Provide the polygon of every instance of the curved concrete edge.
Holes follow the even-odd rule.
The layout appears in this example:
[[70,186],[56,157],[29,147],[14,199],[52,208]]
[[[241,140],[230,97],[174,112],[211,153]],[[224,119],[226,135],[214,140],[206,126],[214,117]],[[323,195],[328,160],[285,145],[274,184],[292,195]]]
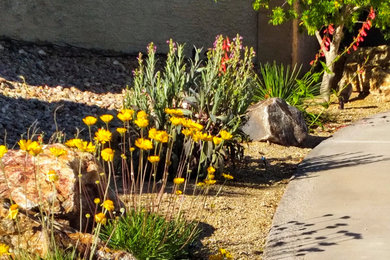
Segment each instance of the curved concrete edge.
[[341,129],[330,138],[324,141],[312,150],[299,166],[296,174],[288,185],[274,216],[272,227],[268,235],[263,259],[390,259],[390,248],[386,243],[390,238],[390,217],[386,217],[390,212],[390,189],[388,185],[390,181],[390,111],[363,119],[347,127]]

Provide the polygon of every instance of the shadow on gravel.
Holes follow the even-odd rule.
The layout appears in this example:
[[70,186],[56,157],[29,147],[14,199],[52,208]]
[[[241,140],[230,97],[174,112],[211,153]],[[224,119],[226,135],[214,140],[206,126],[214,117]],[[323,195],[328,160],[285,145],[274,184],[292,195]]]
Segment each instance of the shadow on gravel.
[[299,178],[316,177],[314,176],[310,176],[310,173],[329,170],[340,168],[352,167],[359,165],[364,165],[382,161],[389,161],[390,157],[381,156],[359,152],[354,152],[350,153],[341,153],[330,155],[319,156],[310,158],[306,158],[300,165],[297,172],[295,178]]
[[0,77],[11,82],[22,82],[18,75],[23,75],[29,85],[38,86],[46,85],[52,87],[61,86],[65,88],[74,87],[82,91],[90,91],[94,93],[121,93],[122,89],[131,84],[132,70],[138,66],[136,55],[131,55],[118,52],[98,50],[92,50],[67,46],[61,46],[50,44],[40,45],[12,40],[6,40],[2,39],[0,43],[4,48],[1,52],[0,67]]
[[337,216],[333,214],[327,214],[322,216],[302,221],[297,221],[293,220],[281,225],[277,225],[272,228],[267,243],[265,255],[264,259],[270,260],[283,259],[290,259],[296,257],[303,257],[309,254],[320,253],[326,251],[329,247],[337,246],[347,241],[354,240],[359,240],[363,239],[363,235],[359,233],[354,232],[348,228],[351,216]]
[[[103,109],[97,106],[90,106],[80,103],[65,101],[54,102],[50,103],[34,99],[11,98],[0,95],[0,144],[7,143],[10,149],[18,142],[22,135],[27,139],[27,133],[30,128],[30,138],[34,131],[38,134],[43,134],[44,141],[48,142],[50,138],[56,131],[55,117],[58,130],[66,134],[66,139],[73,138],[78,131],[80,131],[80,137],[89,140],[88,130],[82,119],[88,115],[99,116],[103,114],[111,114],[116,115],[116,111],[112,110]],[[120,121],[116,119],[110,123],[111,127],[116,127],[120,125]],[[97,126],[102,127],[104,122],[98,122]],[[93,130],[97,130],[96,126],[93,126]]]

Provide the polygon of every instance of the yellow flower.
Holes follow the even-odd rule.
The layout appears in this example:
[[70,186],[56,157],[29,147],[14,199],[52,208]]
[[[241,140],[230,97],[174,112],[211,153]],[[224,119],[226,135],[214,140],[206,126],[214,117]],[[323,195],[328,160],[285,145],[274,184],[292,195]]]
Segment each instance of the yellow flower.
[[138,118],[133,122],[140,128],[144,128],[148,126],[149,122],[150,121],[146,118]]
[[179,185],[183,183],[184,183],[185,179],[184,181],[184,178],[174,178],[173,182],[177,185]]
[[182,130],[182,134],[186,136],[191,136],[193,132],[193,131],[187,128],[186,128]]
[[225,258],[222,259],[226,259],[228,260],[233,259],[233,257],[231,253],[225,249],[221,248],[219,250],[220,255],[223,255],[221,256]]
[[0,256],[6,255],[10,255],[9,250],[9,246],[5,244],[1,243],[0,244]]
[[29,151],[29,146],[31,145],[32,141],[33,140],[28,140],[22,139],[18,142],[18,146],[19,145],[21,150],[28,151]]
[[119,134],[122,135],[126,133],[127,129],[122,127],[116,129]]
[[207,185],[212,185],[216,183],[216,180],[211,180],[208,179],[204,180],[204,183]]
[[151,128],[149,131],[149,135],[147,136],[152,139],[162,143],[167,143],[168,141],[169,136],[167,132],[165,131],[159,131],[154,128]]
[[122,159],[126,160],[127,158],[127,156],[123,153],[122,152],[121,157]]
[[82,141],[80,139],[80,142],[76,142],[76,146],[80,151],[84,152],[88,152],[92,153],[94,152],[96,147],[92,142]]
[[113,119],[113,116],[109,114],[105,114],[105,115],[100,116],[100,118],[103,122],[107,124],[108,123]]
[[183,122],[183,126],[187,127],[188,128],[192,128],[197,130],[200,131],[204,128],[203,125],[200,124],[190,119],[188,119]]
[[182,193],[182,191],[180,190],[176,190],[176,195],[181,195]]
[[156,155],[152,156],[148,156],[148,158],[149,162],[154,163],[156,163],[160,161],[160,157]]
[[177,117],[171,117],[170,120],[172,124],[176,126],[182,124],[183,120],[183,118]]
[[92,116],[88,116],[82,119],[84,123],[88,126],[92,126],[92,125],[96,124],[97,120],[97,118]]
[[219,145],[222,141],[223,139],[219,137],[214,136],[213,138],[213,142],[215,145]]
[[2,158],[3,157],[5,153],[7,153],[8,150],[6,146],[4,145],[0,145],[0,158]]
[[110,131],[103,129],[99,129],[95,134],[95,140],[103,144],[107,142],[110,142],[112,137],[112,133]]
[[94,201],[95,204],[99,204],[101,200],[99,199],[101,198],[95,198]]
[[121,121],[126,122],[132,120],[132,119],[134,112],[133,110],[129,109],[122,109],[118,114],[117,116]]
[[225,179],[230,180],[234,179],[234,177],[232,175],[228,174],[222,173],[222,175]]
[[105,214],[101,212],[101,213],[96,214],[95,217],[95,221],[98,223],[105,225],[107,221],[106,215]]
[[154,139],[156,138],[157,134],[157,129],[155,128],[151,128],[150,130],[149,128],[148,136],[149,138]]
[[213,140],[213,136],[212,136],[208,134],[204,133],[203,135],[202,133],[202,138],[200,139],[206,142],[211,141]]
[[192,139],[194,142],[197,142],[202,139],[203,135],[200,131],[196,130],[194,132],[193,130]]
[[12,204],[9,208],[8,214],[7,217],[9,219],[16,219],[16,217],[18,213],[18,204]]
[[58,176],[55,170],[49,170],[49,172],[47,174],[47,178],[46,178],[48,182],[54,182],[58,180]]
[[66,150],[62,149],[63,148],[54,147],[50,147],[49,149],[52,154],[56,157],[61,157],[59,156],[65,155],[67,154]]
[[198,182],[196,185],[196,186],[201,187],[202,187],[206,184],[203,182]]
[[37,141],[33,141],[28,147],[28,150],[31,155],[36,156],[40,153],[42,152],[42,148],[38,142]]
[[113,161],[114,156],[114,152],[116,152],[110,148],[106,148],[101,151],[101,155],[103,159],[103,160],[108,161]]
[[177,116],[183,116],[183,114],[182,110],[178,109],[175,109],[165,108],[164,112],[165,110],[165,114],[166,113],[170,115]]
[[232,134],[231,134],[228,132],[224,130],[221,130],[220,133],[221,138],[224,140],[230,140],[232,138]]
[[210,180],[213,180],[215,177],[215,175],[213,174],[208,174],[207,178]]
[[129,150],[131,152],[132,152],[136,149],[134,147],[130,147]]
[[213,166],[209,166],[207,169],[208,174],[212,174],[215,173],[216,170],[215,169]]
[[153,148],[153,144],[152,144],[151,140],[142,138],[138,138],[135,142],[135,145],[139,148],[143,150],[151,150]]
[[105,200],[101,205],[103,207],[107,210],[110,211],[114,210],[115,206],[114,208],[114,204],[113,201],[109,200]]
[[90,214],[88,213],[84,215],[86,216],[85,217],[88,219],[90,218]]
[[144,111],[142,110],[138,112],[137,115],[137,119],[147,119],[147,113]]
[[66,146],[71,147],[77,147],[77,146],[81,141],[82,143],[82,140],[77,138],[73,139],[69,139],[65,144]]

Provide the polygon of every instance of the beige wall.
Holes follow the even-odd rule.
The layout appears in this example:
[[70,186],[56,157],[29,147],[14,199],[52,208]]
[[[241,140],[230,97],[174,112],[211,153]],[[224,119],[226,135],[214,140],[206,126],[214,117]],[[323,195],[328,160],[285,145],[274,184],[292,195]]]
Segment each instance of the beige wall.
[[60,44],[68,44],[80,47],[115,50],[133,53],[144,51],[147,44],[152,41],[157,44],[158,52],[166,52],[167,48],[166,41],[171,38],[180,43],[187,43],[187,55],[191,53],[192,46],[203,47],[207,48],[211,47],[216,35],[221,34],[233,37],[238,33],[244,37],[244,44],[256,48],[260,62],[271,61],[275,59],[280,62],[291,63],[292,59],[292,28],[290,24],[276,27],[268,24],[268,20],[264,14],[253,11],[250,0],[220,0],[216,3],[212,0],[0,0],[0,36],[30,41],[45,41]]
[[161,52],[166,51],[166,41],[171,38],[178,42],[188,42],[188,50],[194,45],[201,47],[211,47],[216,35],[221,34],[234,36],[239,32],[244,38],[245,44],[256,47],[257,27],[257,13],[251,9],[251,0],[240,1],[234,0],[220,0],[217,4],[212,0],[0,0],[0,35],[31,41],[47,41],[57,43],[65,43],[82,47],[117,50],[131,53],[145,50],[146,45],[151,41],[155,42]]

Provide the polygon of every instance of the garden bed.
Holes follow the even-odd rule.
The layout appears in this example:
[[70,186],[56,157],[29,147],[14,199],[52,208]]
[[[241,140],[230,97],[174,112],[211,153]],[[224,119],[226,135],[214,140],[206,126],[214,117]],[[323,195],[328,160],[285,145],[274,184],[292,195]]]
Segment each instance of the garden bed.
[[[64,131],[71,137],[76,127],[83,128],[82,118],[90,114],[103,114],[122,107],[123,87],[131,82],[131,72],[137,65],[136,58],[132,56],[125,56],[115,53],[105,53],[59,47],[28,45],[16,42],[1,41],[0,60],[0,143],[3,144],[4,129],[7,129],[7,143],[12,147],[36,118],[38,122],[37,127],[46,134],[45,138],[49,139],[50,135],[58,128]],[[198,259],[216,252],[220,247],[230,251],[236,259],[260,259],[264,243],[271,224],[273,215],[288,182],[299,164],[312,148],[339,129],[361,118],[384,111],[390,110],[390,103],[381,103],[372,95],[360,100],[354,95],[351,102],[346,104],[344,110],[338,110],[335,102],[323,113],[324,119],[323,128],[315,129],[302,147],[287,147],[261,142],[242,143],[245,149],[243,160],[230,168],[230,173],[236,179],[227,183],[218,197],[208,199],[202,223],[204,230],[200,242],[194,248],[199,251],[194,257]],[[25,85],[18,75],[23,75],[26,81]],[[55,110],[57,115],[56,125],[54,119]]]

